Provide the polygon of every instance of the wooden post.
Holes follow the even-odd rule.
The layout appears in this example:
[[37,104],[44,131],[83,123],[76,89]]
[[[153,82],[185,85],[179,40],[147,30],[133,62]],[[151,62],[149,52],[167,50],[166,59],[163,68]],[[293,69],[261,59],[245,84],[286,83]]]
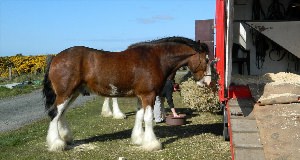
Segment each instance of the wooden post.
[[12,79],[12,66],[10,64],[9,69],[9,81],[13,80]]

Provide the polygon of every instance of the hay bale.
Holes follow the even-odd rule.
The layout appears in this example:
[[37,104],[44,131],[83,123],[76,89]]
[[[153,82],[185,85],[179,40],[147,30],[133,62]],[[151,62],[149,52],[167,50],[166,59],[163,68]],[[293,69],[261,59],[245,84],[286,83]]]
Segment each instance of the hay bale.
[[267,73],[263,75],[232,75],[232,79],[231,80],[232,84],[239,85],[258,84],[270,84],[275,85],[285,83],[287,83],[299,85],[300,83],[300,75],[299,75],[292,73],[282,72],[278,72],[280,73]]
[[198,85],[197,85],[195,81],[190,78],[189,79],[181,84],[181,96],[183,97],[183,101],[185,105],[185,106],[190,108],[195,109],[201,112],[219,112],[221,109],[219,105],[219,101],[218,94],[217,92],[213,92],[213,89],[211,88],[205,87],[201,87]]
[[255,76],[233,75],[232,78],[232,84],[241,85],[248,85],[251,91],[251,93],[256,102],[257,102],[261,105],[279,104],[284,103],[288,103],[299,102],[300,92],[300,75],[299,75],[292,73],[280,72],[278,73],[267,73],[263,75],[259,76]]
[[258,102],[260,106],[261,105],[265,105],[280,104],[291,103],[295,102],[299,102],[299,95],[295,94],[287,93],[283,93],[281,94],[271,94],[265,97],[261,97]]

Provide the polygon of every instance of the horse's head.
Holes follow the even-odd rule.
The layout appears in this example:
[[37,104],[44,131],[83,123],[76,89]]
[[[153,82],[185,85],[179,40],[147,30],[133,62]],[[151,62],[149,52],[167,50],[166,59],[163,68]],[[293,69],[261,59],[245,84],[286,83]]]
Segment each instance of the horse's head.
[[205,85],[209,86],[211,82],[211,62],[213,61],[209,61],[208,56],[209,51],[208,46],[204,43],[200,43],[199,50],[198,50],[199,52],[193,55],[188,62],[188,66],[195,80],[198,81],[197,84],[202,86]]

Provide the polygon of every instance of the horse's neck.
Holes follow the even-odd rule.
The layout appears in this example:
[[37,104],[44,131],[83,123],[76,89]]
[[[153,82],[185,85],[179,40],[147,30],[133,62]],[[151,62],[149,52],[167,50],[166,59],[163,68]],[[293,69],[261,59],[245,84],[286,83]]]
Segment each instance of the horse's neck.
[[190,55],[179,55],[173,54],[175,55],[172,55],[168,57],[167,56],[167,60],[162,62],[163,63],[167,63],[168,65],[167,64],[167,69],[166,69],[168,73],[167,74],[168,76],[172,76],[173,73],[175,77],[175,75],[176,71],[181,67],[187,65],[189,59],[192,54]]
[[176,72],[177,71],[173,72],[169,75],[167,79],[172,80],[175,78]]

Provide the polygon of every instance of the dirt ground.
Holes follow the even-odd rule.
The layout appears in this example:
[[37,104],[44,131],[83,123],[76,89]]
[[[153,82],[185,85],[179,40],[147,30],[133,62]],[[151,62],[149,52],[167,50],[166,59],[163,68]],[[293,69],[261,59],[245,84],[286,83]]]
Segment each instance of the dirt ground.
[[293,103],[291,104],[281,104],[269,105],[263,106],[255,105],[254,109],[254,113],[256,118],[257,124],[260,134],[261,142],[263,146],[266,160],[274,159],[283,160],[300,160],[300,103]]

